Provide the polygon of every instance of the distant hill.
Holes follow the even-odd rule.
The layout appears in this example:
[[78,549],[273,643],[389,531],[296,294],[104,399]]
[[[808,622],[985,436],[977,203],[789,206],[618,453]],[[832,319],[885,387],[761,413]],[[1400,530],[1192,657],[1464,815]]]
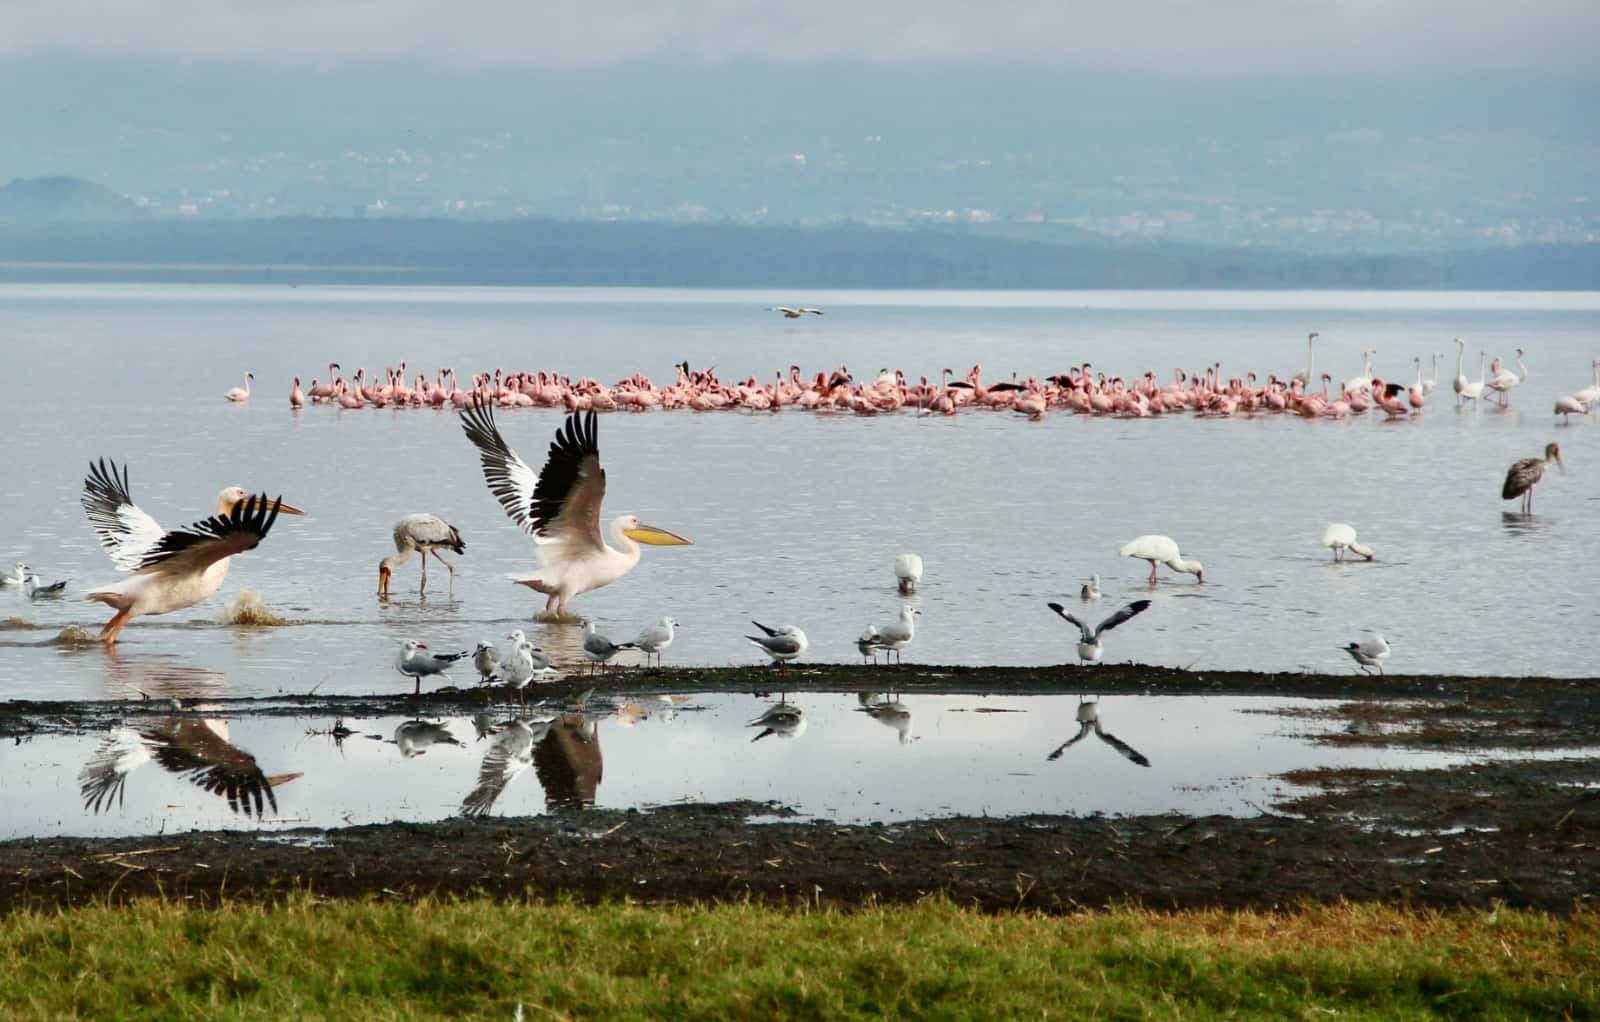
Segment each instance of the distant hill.
[[499,221],[298,218],[198,221],[147,218],[134,222],[0,224],[0,280],[263,281],[386,284],[558,285],[890,288],[1111,288],[1600,289],[1600,246],[1530,246],[1419,254],[1311,254],[1261,248],[1122,241],[1071,230],[1029,231],[1026,225],[959,225],[893,229],[858,225],[822,227],[752,227],[743,225],[531,220]]
[[142,210],[135,203],[103,186],[80,178],[64,176],[52,176],[27,179],[17,178],[0,187],[0,223],[36,223],[124,220],[140,217]]

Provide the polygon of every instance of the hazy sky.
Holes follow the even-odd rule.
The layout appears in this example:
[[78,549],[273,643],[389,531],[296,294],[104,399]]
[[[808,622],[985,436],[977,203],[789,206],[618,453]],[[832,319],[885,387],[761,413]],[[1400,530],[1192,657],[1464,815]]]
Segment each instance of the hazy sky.
[[289,63],[406,58],[467,66],[571,67],[670,55],[709,61],[898,61],[925,58],[1010,58],[1214,73],[1303,71],[1323,76],[1347,70],[1592,70],[1600,44],[1600,1],[1588,0],[1268,0],[729,0],[145,0],[0,0],[0,56],[66,54]]

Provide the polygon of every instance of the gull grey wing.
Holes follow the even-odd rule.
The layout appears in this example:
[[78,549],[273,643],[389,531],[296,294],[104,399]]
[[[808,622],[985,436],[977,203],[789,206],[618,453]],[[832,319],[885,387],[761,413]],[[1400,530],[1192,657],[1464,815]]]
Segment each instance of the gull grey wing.
[[798,655],[802,648],[799,637],[785,634],[776,634],[765,638],[755,637],[748,637],[773,653]]
[[1068,622],[1080,629],[1084,642],[1092,641],[1094,636],[1087,624],[1067,612],[1061,604],[1051,602],[1046,605]]
[[148,552],[161,541],[166,532],[154,519],[133,503],[129,494],[127,469],[124,465],[119,472],[117,464],[102,458],[98,464],[91,463],[81,500],[90,523],[99,536],[101,544],[119,569],[130,572],[137,569]]
[[1147,767],[1151,765],[1149,760],[1136,750],[1111,734],[1100,729],[1096,721],[1094,728],[1098,736],[1107,744],[1111,746],[1120,754],[1137,765]]
[[1047,756],[1048,761],[1058,760],[1068,748],[1085,738],[1093,727],[1093,723],[1085,721],[1077,734],[1063,743]]
[[[1109,617],[1103,620],[1090,638],[1097,637],[1101,634],[1114,628],[1143,612],[1151,606],[1151,600],[1143,599],[1128,604]],[[1085,635],[1089,634],[1085,627]]]

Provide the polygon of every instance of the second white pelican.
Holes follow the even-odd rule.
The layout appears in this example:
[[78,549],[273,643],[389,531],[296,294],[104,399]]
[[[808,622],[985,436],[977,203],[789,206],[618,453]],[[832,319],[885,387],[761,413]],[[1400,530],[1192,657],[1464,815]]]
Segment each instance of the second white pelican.
[[233,486],[219,492],[214,516],[169,533],[130,499],[126,465],[119,471],[115,463],[102,459],[98,465],[91,464],[80,501],[104,548],[118,568],[133,574],[127,579],[89,591],[84,598],[111,606],[118,612],[103,628],[98,638],[111,645],[132,617],[167,613],[200,603],[218,591],[227,573],[231,556],[255,548],[271,529],[279,513],[304,515],[303,509]]
[[543,566],[535,574],[512,576],[512,580],[549,596],[545,610],[565,619],[570,598],[612,583],[632,571],[641,557],[641,545],[692,545],[689,540],[627,514],[613,520],[608,530],[612,547],[601,532],[600,515],[607,480],[599,459],[596,412],[570,414],[556,434],[543,469],[538,474],[509,447],[495,425],[492,406],[475,399],[472,407],[461,412],[466,437],[479,449],[485,481],[512,521],[538,542]]

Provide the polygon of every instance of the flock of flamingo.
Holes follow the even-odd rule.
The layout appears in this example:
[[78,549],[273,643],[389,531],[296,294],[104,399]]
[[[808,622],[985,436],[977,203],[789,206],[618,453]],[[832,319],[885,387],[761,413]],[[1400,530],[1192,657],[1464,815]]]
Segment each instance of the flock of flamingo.
[[[313,379],[306,390],[296,376],[290,394],[290,407],[297,410],[308,404],[332,404],[344,408],[468,408],[476,401],[502,408],[547,407],[589,412],[669,410],[776,412],[783,408],[864,415],[891,414],[908,408],[922,414],[954,415],[965,408],[1009,412],[1038,419],[1055,409],[1095,415],[1147,417],[1184,412],[1219,416],[1285,413],[1310,418],[1342,418],[1375,410],[1395,419],[1420,413],[1434,390],[1442,353],[1431,354],[1431,374],[1425,379],[1421,356],[1413,357],[1414,379],[1408,384],[1374,375],[1374,349],[1363,350],[1363,371],[1332,390],[1333,375],[1315,372],[1315,334],[1308,335],[1306,369],[1285,379],[1269,374],[1262,383],[1255,372],[1224,378],[1219,362],[1197,372],[1179,368],[1169,382],[1160,382],[1154,369],[1135,377],[1107,376],[1086,362],[1054,375],[985,382],[981,363],[961,375],[946,368],[935,383],[923,375],[913,384],[903,371],[883,369],[870,381],[857,382],[845,365],[808,376],[795,364],[764,382],[753,376],[737,381],[720,380],[713,369],[692,370],[687,362],[676,364],[674,381],[662,387],[638,372],[609,387],[590,377],[573,378],[553,371],[479,371],[463,390],[453,368],[440,368],[432,381],[421,371],[410,377],[405,361],[370,378],[363,368],[346,380],[338,363],[330,363],[328,380]],[[1505,408],[1513,391],[1529,378],[1521,349],[1517,349],[1515,372],[1481,351],[1478,380],[1465,376],[1465,343],[1457,338],[1457,368],[1452,384],[1458,405],[1492,399]],[[1555,414],[1586,414],[1600,404],[1600,361],[1595,361],[1589,387],[1556,400]],[[246,374],[245,386],[224,395],[231,401],[248,401],[252,376]]]

